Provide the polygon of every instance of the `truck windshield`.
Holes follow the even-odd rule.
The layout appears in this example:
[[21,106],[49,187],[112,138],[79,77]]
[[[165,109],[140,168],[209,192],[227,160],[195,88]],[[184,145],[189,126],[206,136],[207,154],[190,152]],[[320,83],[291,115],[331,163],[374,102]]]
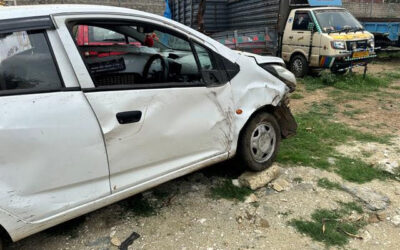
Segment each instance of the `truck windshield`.
[[314,12],[321,28],[323,32],[327,33],[338,32],[354,32],[363,30],[363,27],[354,16],[345,10],[337,9],[332,9],[328,10],[326,9],[324,10],[315,10]]

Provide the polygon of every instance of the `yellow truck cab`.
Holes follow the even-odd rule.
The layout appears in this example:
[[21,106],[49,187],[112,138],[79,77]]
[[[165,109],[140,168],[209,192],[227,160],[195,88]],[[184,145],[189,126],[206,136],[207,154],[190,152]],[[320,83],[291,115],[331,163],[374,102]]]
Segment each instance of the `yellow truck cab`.
[[306,7],[290,6],[291,8],[283,32],[281,46],[281,55],[284,60],[289,66],[290,70],[298,77],[305,76],[311,67],[315,69],[322,68],[328,68],[335,73],[345,73],[347,70],[357,66],[366,66],[375,55],[374,48],[374,35],[366,31],[353,15],[344,8],[336,7]]
[[[270,55],[282,57],[292,72],[298,77],[302,77],[311,69],[329,68],[336,73],[343,73],[356,66],[365,66],[375,56],[374,49],[374,38],[372,34],[365,30],[353,15],[341,6],[341,0],[257,0],[253,1],[243,0],[219,0],[217,1],[207,1],[207,10],[204,16],[204,28],[206,33],[216,40],[232,49],[260,55]],[[191,5],[185,5],[185,1],[171,0],[174,20],[193,27],[197,29],[197,23],[193,21],[193,16],[196,16],[196,12],[192,12]],[[183,13],[194,13],[190,17]]]

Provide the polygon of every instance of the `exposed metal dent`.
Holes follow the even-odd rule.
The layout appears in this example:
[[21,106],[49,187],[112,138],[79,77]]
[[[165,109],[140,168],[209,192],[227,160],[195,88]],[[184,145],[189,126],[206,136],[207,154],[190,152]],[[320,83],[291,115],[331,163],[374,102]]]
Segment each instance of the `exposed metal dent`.
[[298,126],[289,108],[286,103],[282,102],[281,105],[277,106],[274,112],[274,116],[276,117],[281,129],[281,134],[283,138],[288,138],[293,136],[296,135],[297,128]]
[[252,53],[240,51],[235,51],[238,53],[245,56],[249,57],[254,58],[257,63],[257,64],[272,63],[285,65],[284,60],[278,57],[270,56],[263,56]]
[[281,81],[257,65],[254,58],[242,55],[238,60],[238,63],[241,67],[241,71],[248,73],[246,74],[240,74],[231,81],[235,108],[243,110],[242,114],[234,116],[234,139],[230,151],[230,155],[233,155],[236,151],[237,143],[240,132],[253,113],[260,109],[262,107],[267,105],[278,106],[282,101],[285,95],[289,92],[289,88]]

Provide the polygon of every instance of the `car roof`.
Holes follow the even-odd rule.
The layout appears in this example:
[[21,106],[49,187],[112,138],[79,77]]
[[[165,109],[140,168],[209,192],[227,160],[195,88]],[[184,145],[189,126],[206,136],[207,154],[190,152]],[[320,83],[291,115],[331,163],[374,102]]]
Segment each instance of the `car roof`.
[[345,8],[339,7],[333,6],[335,7],[331,7],[327,6],[329,7],[311,7],[297,8],[293,10],[297,10],[304,11],[315,10],[346,10]]
[[66,4],[46,4],[42,5],[31,5],[11,6],[5,7],[0,9],[0,20],[5,19],[19,18],[41,16],[52,15],[56,14],[69,13],[98,13],[100,12],[105,13],[120,12],[130,14],[138,14],[155,15],[152,14],[136,10],[118,7],[95,5]]
[[158,15],[132,9],[117,7],[97,5],[64,4],[44,5],[30,5],[12,6],[0,8],[0,21],[3,20],[21,18],[26,18],[44,16],[66,14],[121,14],[145,17],[166,23],[167,23],[199,39],[207,42],[216,48],[219,53],[234,63],[240,55],[211,38],[182,24]]

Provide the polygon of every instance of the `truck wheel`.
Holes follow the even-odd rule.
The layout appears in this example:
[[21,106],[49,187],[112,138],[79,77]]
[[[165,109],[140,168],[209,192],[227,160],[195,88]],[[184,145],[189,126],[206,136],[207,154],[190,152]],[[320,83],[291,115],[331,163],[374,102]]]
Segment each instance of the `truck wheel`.
[[306,59],[303,55],[297,54],[299,55],[296,55],[291,59],[289,64],[290,70],[296,77],[303,77],[307,74],[309,69],[308,64]]
[[274,116],[268,113],[258,113],[249,121],[242,132],[239,142],[238,155],[248,169],[252,171],[261,171],[271,166],[277,155],[279,149],[281,138],[281,133],[280,128]]

